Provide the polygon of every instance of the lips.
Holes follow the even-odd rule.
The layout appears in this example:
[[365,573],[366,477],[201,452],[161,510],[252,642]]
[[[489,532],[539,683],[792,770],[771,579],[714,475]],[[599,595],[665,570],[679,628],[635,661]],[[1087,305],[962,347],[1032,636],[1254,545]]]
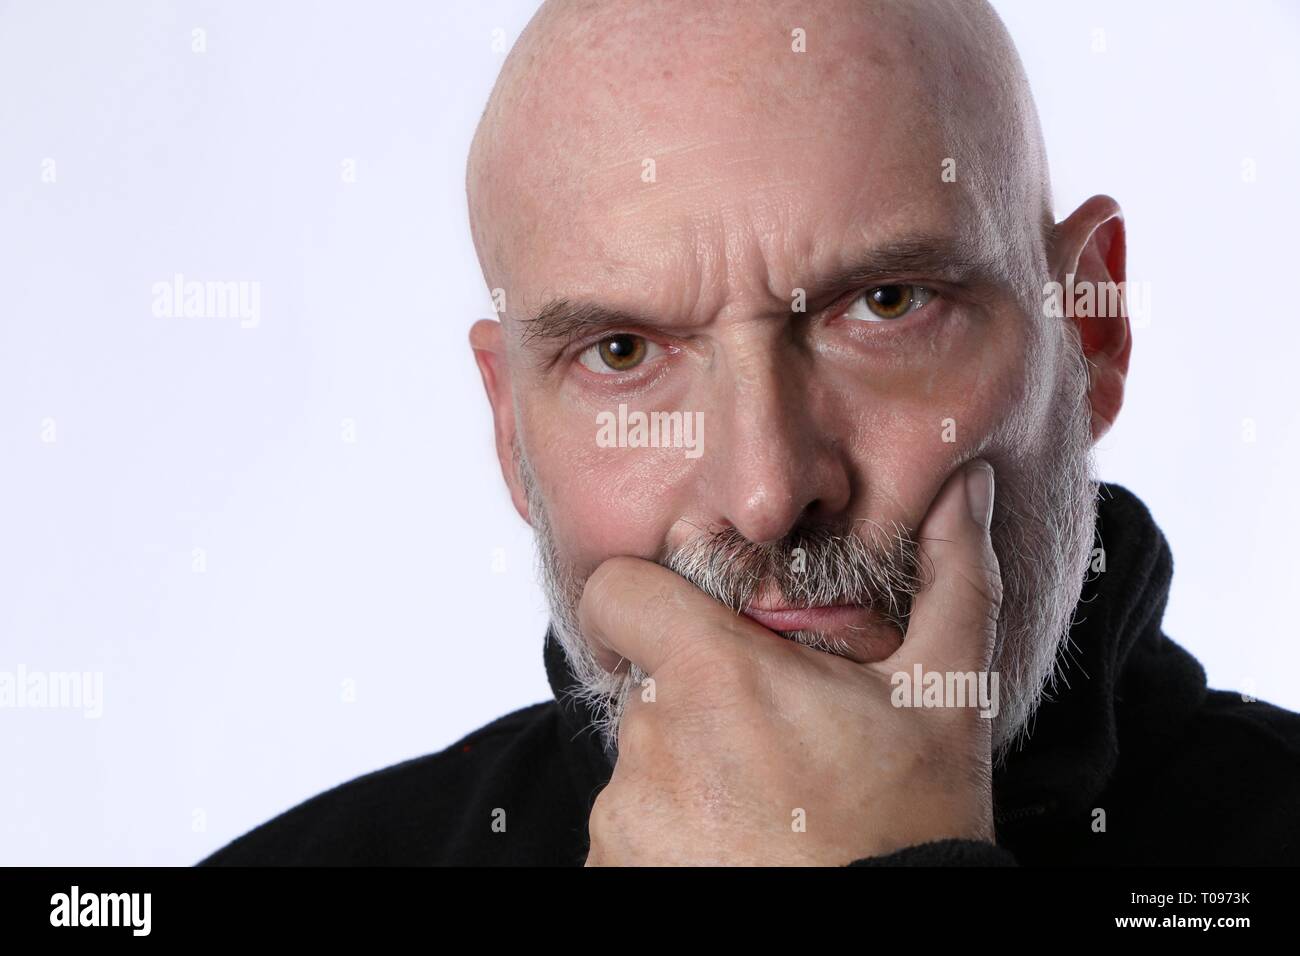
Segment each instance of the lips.
[[845,649],[843,656],[861,663],[867,663],[885,659],[901,645],[902,637],[898,630],[871,608],[861,605],[841,605],[821,607],[791,607],[787,605],[759,606],[752,605],[745,610],[745,615],[766,629],[777,632],[811,631],[843,643]]
[[744,613],[769,629],[779,631],[812,630],[821,631],[836,627],[847,627],[859,623],[863,615],[870,612],[864,607],[853,605],[837,605],[839,606],[800,608],[785,607],[763,608],[751,607]]

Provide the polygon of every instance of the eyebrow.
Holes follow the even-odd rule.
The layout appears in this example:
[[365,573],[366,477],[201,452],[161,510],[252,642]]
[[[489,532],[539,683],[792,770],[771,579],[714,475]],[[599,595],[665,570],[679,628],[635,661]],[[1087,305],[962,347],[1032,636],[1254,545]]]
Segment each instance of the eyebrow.
[[646,328],[656,325],[648,317],[623,309],[606,306],[596,302],[574,301],[564,297],[550,301],[535,315],[524,320],[521,342],[527,347],[547,345],[566,345],[598,332],[627,327]]
[[[816,311],[837,297],[851,291],[894,282],[932,280],[974,293],[990,291],[1004,282],[1004,276],[996,263],[975,254],[969,243],[945,236],[918,235],[888,242],[872,248],[846,266],[818,279],[804,290],[809,311]],[[664,324],[633,310],[608,306],[598,302],[559,297],[549,301],[535,314],[524,319],[521,340],[525,347],[563,346],[600,332],[626,328],[653,329]],[[793,287],[784,298],[793,298]]]
[[806,292],[810,301],[872,285],[903,281],[935,280],[959,287],[974,289],[999,285],[1003,280],[1002,272],[992,260],[978,254],[972,243],[965,240],[946,236],[918,235],[895,240],[870,249],[848,265],[815,282]]

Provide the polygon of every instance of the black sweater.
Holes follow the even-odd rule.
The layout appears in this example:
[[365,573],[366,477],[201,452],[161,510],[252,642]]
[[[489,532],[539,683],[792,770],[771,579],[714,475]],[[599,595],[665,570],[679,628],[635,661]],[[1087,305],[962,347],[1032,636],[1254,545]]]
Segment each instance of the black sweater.
[[[955,840],[928,843],[853,864],[1255,864],[1300,862],[1300,715],[1234,693],[1207,689],[1203,667],[1160,630],[1173,566],[1167,542],[1142,502],[1120,485],[1102,484],[1097,527],[1107,569],[1086,583],[1071,636],[1074,647],[1057,694],[1037,711],[1031,739],[993,774],[997,844]],[[367,774],[312,798],[235,840],[198,865],[580,865],[585,861],[589,809],[612,772],[586,714],[562,692],[574,683],[560,648],[548,635],[543,656],[555,698],[505,715],[441,751]],[[1104,832],[1096,829],[1097,809],[1104,810]]]

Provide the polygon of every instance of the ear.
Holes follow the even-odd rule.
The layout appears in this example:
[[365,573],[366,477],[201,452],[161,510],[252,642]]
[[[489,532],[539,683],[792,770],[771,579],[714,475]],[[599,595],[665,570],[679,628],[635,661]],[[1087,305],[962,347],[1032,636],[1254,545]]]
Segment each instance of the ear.
[[529,521],[527,497],[521,484],[515,454],[517,438],[512,388],[507,359],[503,326],[498,320],[482,319],[475,322],[470,331],[470,342],[493,413],[495,444],[500,466],[516,510],[525,521]]
[[[1089,369],[1089,397],[1092,408],[1092,434],[1094,442],[1101,438],[1114,423],[1122,405],[1131,347],[1131,333],[1123,291],[1126,286],[1126,244],[1122,210],[1111,197],[1100,195],[1091,198],[1055,227],[1049,249],[1049,264],[1054,280],[1067,290],[1065,320],[1076,323]],[[1075,315],[1074,300],[1088,283],[1094,293],[1091,315]],[[1116,283],[1120,291],[1119,310],[1106,309],[1108,283]],[[1067,294],[1073,283],[1075,297]]]

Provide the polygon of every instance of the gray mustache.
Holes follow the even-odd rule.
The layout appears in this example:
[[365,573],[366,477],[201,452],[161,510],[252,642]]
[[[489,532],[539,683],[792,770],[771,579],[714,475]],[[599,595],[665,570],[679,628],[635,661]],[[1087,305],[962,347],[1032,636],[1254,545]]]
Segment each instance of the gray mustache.
[[793,607],[821,607],[835,605],[858,605],[871,608],[905,631],[915,595],[927,585],[929,576],[921,566],[918,543],[909,529],[895,522],[883,526],[873,522],[857,522],[870,525],[872,533],[865,539],[848,528],[799,528],[777,543],[755,544],[733,528],[706,533],[665,555],[659,562],[737,613],[744,613],[756,595],[770,588]]

